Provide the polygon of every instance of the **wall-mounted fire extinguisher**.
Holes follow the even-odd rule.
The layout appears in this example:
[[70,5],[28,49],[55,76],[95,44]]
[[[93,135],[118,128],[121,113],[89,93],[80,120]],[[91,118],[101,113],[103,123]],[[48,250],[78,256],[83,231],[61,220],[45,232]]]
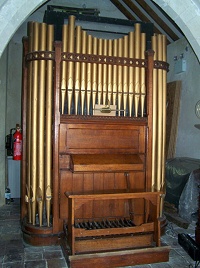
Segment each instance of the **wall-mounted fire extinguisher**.
[[13,135],[13,160],[21,160],[22,158],[22,135],[20,131],[21,129],[20,130],[20,125],[18,124],[16,124],[16,131]]

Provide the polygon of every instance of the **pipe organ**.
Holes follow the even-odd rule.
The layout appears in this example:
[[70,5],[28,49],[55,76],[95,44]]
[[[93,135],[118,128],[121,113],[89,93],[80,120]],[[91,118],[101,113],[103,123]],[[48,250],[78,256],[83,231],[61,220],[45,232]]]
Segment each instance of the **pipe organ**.
[[132,31],[122,37],[115,39],[106,39],[94,37],[77,24],[75,16],[69,16],[68,23],[62,26],[62,41],[54,41],[54,27],[45,23],[29,22],[28,27],[28,38],[24,38],[22,113],[23,129],[22,192],[21,216],[24,239],[34,245],[62,243],[71,267],[118,267],[146,263],[167,261],[169,256],[169,248],[162,246],[160,241],[165,180],[164,176],[165,158],[166,84],[166,75],[168,67],[166,60],[166,37],[162,35],[152,35],[151,49],[146,50],[146,33],[141,31],[140,23],[135,24]]

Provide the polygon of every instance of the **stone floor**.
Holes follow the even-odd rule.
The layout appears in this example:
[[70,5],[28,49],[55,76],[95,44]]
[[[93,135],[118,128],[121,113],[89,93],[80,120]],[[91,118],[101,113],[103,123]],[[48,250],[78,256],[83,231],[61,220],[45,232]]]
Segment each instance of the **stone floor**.
[[[50,246],[36,247],[28,245],[23,242],[22,237],[20,226],[20,201],[15,199],[11,204],[0,207],[0,264],[2,268],[61,268],[68,267],[65,260],[63,253],[60,246]],[[187,233],[194,237],[195,223],[189,225],[188,229],[183,229],[172,223],[168,222],[165,235],[162,238],[162,243],[165,244],[170,245],[171,247],[169,262],[144,265],[138,265],[133,268],[176,268],[195,267],[195,263],[183,249],[178,243],[178,233]]]

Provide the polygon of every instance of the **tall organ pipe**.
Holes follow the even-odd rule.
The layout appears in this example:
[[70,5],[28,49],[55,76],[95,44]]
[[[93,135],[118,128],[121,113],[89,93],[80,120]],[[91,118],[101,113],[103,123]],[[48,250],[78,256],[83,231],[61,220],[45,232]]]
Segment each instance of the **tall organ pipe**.
[[[47,222],[47,226],[50,226],[50,218],[52,193],[52,112],[53,106],[52,108],[53,96],[53,62],[54,61],[51,60],[47,61],[47,67],[46,74],[47,72],[46,85],[46,137],[45,158],[45,188],[46,206]],[[48,25],[47,28],[47,50],[49,51],[53,51],[54,30],[54,26],[52,25]]]
[[[166,148],[166,112],[167,94],[167,72],[166,70],[162,70],[163,74],[163,87],[162,85],[163,91],[163,140],[162,157],[162,174],[161,178],[162,178],[161,187],[163,190],[165,178],[165,168],[166,152],[165,154]],[[163,62],[166,62],[167,58],[166,60],[166,36],[164,35],[162,35],[162,52],[163,56],[162,58]]]
[[[141,91],[140,89],[141,93],[141,117],[145,116],[144,115],[144,110],[146,93],[146,89],[145,72],[145,68],[141,68]],[[139,58],[144,59],[145,59],[145,55],[146,41],[146,35],[145,33],[141,33],[141,57]]]
[[[111,67],[113,67],[110,63],[108,66],[108,84],[107,82],[108,86],[108,103],[110,103],[111,105],[112,101],[113,87],[112,74],[113,68]],[[113,50],[113,41],[114,40],[110,39],[108,41],[108,56],[112,56]]]
[[[140,98],[140,69],[139,67],[135,67],[135,103],[135,116],[138,117],[139,100]],[[140,43],[141,37],[141,25],[138,23],[136,23],[135,26],[135,58],[138,59],[140,58],[140,51],[141,41]]]
[[[93,91],[92,96],[93,96],[92,99],[92,103],[93,107],[92,108],[94,109],[96,103],[97,93],[97,63],[93,63],[92,66],[92,93]],[[91,52],[95,55],[97,55],[97,38],[95,37],[93,37],[93,52]]]
[[[128,75],[129,67],[127,66],[123,66],[123,102],[124,116],[126,116],[127,103],[128,93]],[[123,41],[124,45],[123,52],[123,57],[128,57],[128,36],[124,36]]]
[[[85,114],[84,113],[85,100],[86,88],[86,64],[85,62],[81,62],[81,115]],[[87,39],[87,35],[86,31],[82,31],[82,48],[81,52],[84,54],[86,53],[87,43],[86,44]]]
[[[66,82],[67,78],[67,63],[68,62],[64,61],[62,63],[62,68],[61,73],[62,71],[61,78],[61,111],[62,115],[64,113],[64,109],[66,96],[66,90],[67,86]],[[62,41],[63,39],[62,46],[62,52],[67,52],[68,38],[68,25],[64,24],[62,30]]]
[[[108,81],[107,77],[108,79],[107,74],[107,68],[108,70],[107,66],[108,68],[107,64],[103,64],[103,105],[105,105],[107,100],[107,79]],[[103,39],[103,55],[106,56],[108,55],[108,41],[107,39]]]
[[[90,113],[91,98],[92,94],[91,96],[92,86],[92,63],[87,63],[87,90],[86,88],[87,94],[87,115],[91,114]],[[87,54],[92,54],[92,37],[93,36],[89,35],[87,37]]]
[[[163,125],[163,88],[162,90],[163,83],[162,81],[163,73],[162,69],[158,69],[158,108],[157,115],[158,119],[157,132],[157,142],[158,140],[157,147],[157,190],[160,190],[161,185],[162,167],[162,158],[163,138],[163,131],[162,133]],[[162,35],[158,35],[158,60],[161,61],[162,61],[162,54],[163,50],[162,45]]]
[[[129,98],[128,96],[129,102],[129,117],[133,116],[132,115],[133,107],[133,101],[134,85],[134,67],[130,66],[129,69]],[[134,32],[130,32],[129,35],[129,58],[134,58]]]
[[[152,191],[154,191],[155,186],[156,188],[157,172],[157,93],[158,89],[157,76],[157,69],[154,68],[153,71],[153,103],[152,126]],[[154,35],[152,38],[152,48],[154,52],[154,60],[157,60],[157,37]]]
[[[118,67],[117,65],[113,65],[113,102],[112,100],[113,105],[117,105],[116,100],[117,100],[118,82],[118,75],[117,70],[118,72]],[[113,56],[116,57],[117,57],[118,53],[118,41],[119,40],[115,39],[113,41]]]
[[[26,123],[26,129],[27,133],[26,140],[26,147],[27,163],[26,182],[26,201],[28,204],[28,220],[30,224],[32,222],[31,207],[31,194],[30,190],[31,184],[31,125],[32,121],[31,117],[32,103],[32,83],[33,79],[32,75],[33,71],[33,63],[31,60],[28,65],[28,76],[27,103],[27,107],[28,107]],[[33,27],[34,23],[29,21],[28,26],[28,34],[29,38],[28,43],[28,51],[29,53],[33,51]]]
[[[70,62],[72,61],[68,62],[68,76],[67,80],[68,104],[68,114],[71,114],[72,102],[73,93],[74,83],[74,62]],[[75,33],[75,16],[69,16],[69,23],[68,28],[69,26],[68,35],[69,33],[68,40],[68,52],[73,53],[74,51]]]
[[[40,60],[39,63],[39,76],[38,87],[37,116],[37,144],[38,142],[37,149],[37,192],[36,196],[37,196],[38,209],[39,221],[39,225],[42,226],[43,207],[44,201],[44,165],[45,167],[44,160],[44,137],[45,115],[45,77],[46,61],[44,60]],[[45,23],[41,23],[39,27],[39,50],[41,51],[45,51],[46,49],[46,32],[47,26]]]
[[[74,98],[75,108],[75,113],[77,116],[78,112],[78,108],[80,97],[80,78],[81,68],[81,64],[80,62],[76,62],[75,65],[75,94]],[[77,26],[76,29],[76,53],[80,53],[81,51],[81,30],[82,32],[81,26]]]
[[[98,64],[98,103],[99,105],[102,104],[102,100],[103,84],[103,68],[102,64]],[[98,55],[102,55],[103,53],[103,39],[98,39]]]
[[[118,84],[117,82],[118,86],[118,92],[117,96],[118,100],[118,116],[122,115],[121,114],[120,111],[121,111],[122,99],[123,83],[123,69],[121,65],[119,65],[118,68]],[[118,57],[122,57],[123,55],[123,38],[119,38],[118,41]]]
[[[31,98],[32,102],[31,109],[32,107],[31,116],[31,133],[32,131],[31,140],[31,183],[30,187],[31,191],[32,216],[32,221],[33,225],[35,225],[36,217],[36,190],[37,184],[36,186],[37,180],[37,117],[38,119],[37,113],[37,109],[38,89],[38,75],[39,77],[38,61],[33,61],[33,76],[32,81],[33,79],[32,90],[32,96]],[[39,49],[39,23],[35,22],[34,25],[33,30],[34,34],[33,47],[33,51],[38,51]]]

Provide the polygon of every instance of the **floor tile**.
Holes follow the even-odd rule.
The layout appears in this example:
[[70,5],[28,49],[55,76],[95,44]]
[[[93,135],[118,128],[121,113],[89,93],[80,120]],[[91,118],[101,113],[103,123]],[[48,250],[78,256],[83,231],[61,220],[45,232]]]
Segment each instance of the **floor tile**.
[[[0,268],[67,268],[67,264],[60,246],[42,246],[38,247],[29,245],[23,241],[22,236],[20,222],[20,205],[19,201],[0,207]],[[194,262],[184,249],[178,244],[178,234],[183,232],[189,234],[194,237],[195,227],[195,222],[189,225],[188,229],[183,229],[168,221],[165,234],[162,236],[161,241],[162,245],[170,245],[171,247],[169,261],[164,263],[158,263],[142,265],[123,267],[126,268],[185,268],[190,266],[194,268]]]

